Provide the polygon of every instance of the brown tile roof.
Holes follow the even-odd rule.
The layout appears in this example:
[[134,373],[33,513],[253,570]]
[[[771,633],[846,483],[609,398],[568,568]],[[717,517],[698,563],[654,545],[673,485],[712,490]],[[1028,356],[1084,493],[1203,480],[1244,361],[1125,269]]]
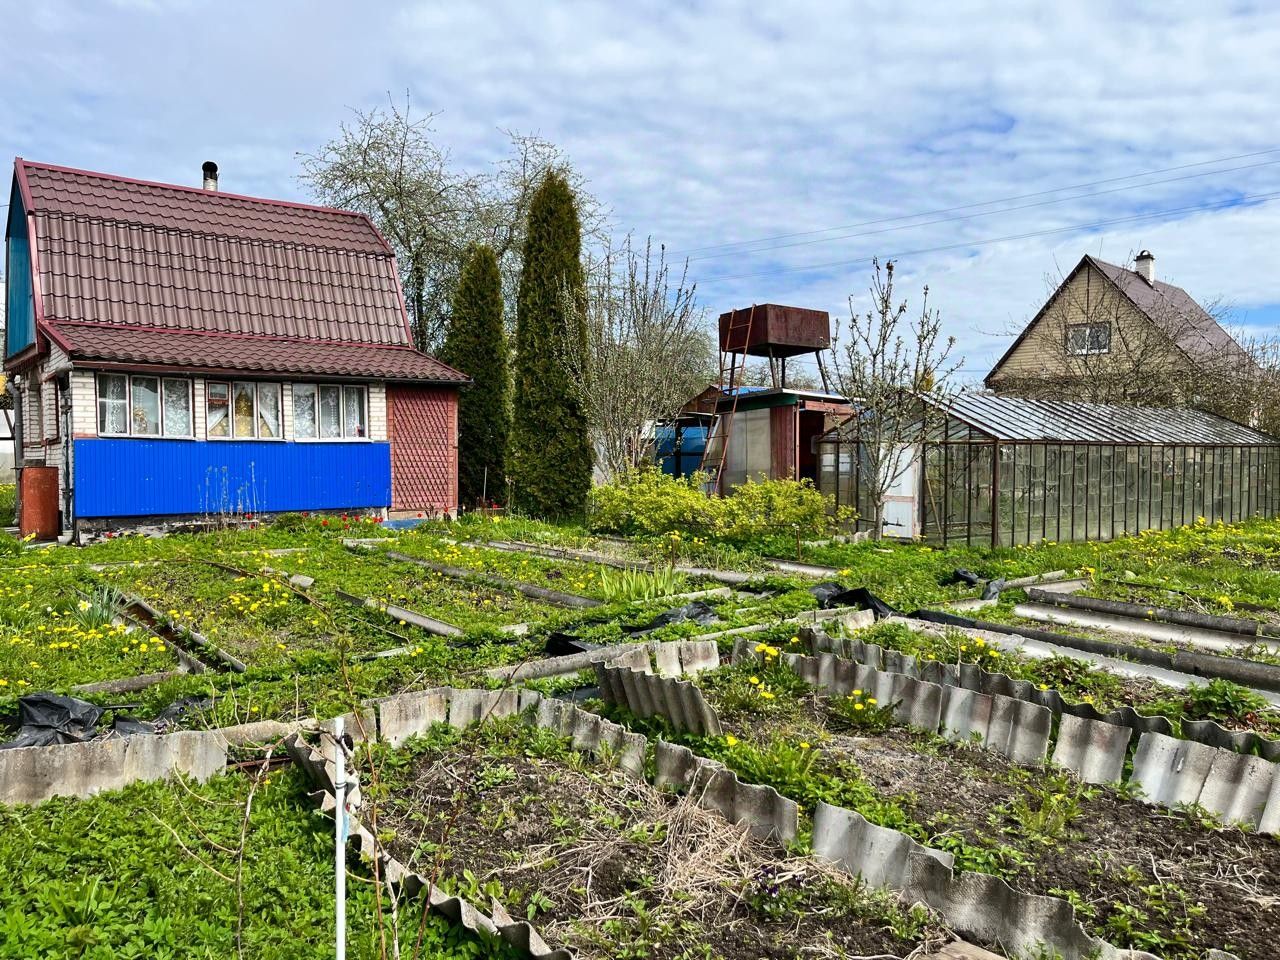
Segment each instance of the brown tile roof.
[[73,356],[92,367],[155,365],[230,375],[240,372],[254,374],[281,374],[458,383],[466,382],[466,376],[412,347],[362,344],[336,341],[312,341],[219,333],[195,333],[78,323],[52,323],[46,329],[52,339]]
[[394,258],[384,239],[365,216],[344,211],[149,182],[17,160],[14,170],[23,201],[35,220],[41,298],[38,317],[43,332],[68,345],[73,359],[338,376],[394,377],[462,383],[467,377],[412,348]]

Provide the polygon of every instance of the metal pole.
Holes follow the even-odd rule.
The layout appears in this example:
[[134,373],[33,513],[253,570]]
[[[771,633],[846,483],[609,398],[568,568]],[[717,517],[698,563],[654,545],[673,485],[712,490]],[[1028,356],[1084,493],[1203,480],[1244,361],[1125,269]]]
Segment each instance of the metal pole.
[[345,805],[345,761],[342,744],[344,733],[344,717],[338,716],[334,721],[334,748],[335,778],[334,783],[336,804],[334,816],[335,822],[335,880],[336,914],[335,932],[336,938],[336,960],[345,960],[346,954],[345,942],[346,924],[345,879],[346,814]]

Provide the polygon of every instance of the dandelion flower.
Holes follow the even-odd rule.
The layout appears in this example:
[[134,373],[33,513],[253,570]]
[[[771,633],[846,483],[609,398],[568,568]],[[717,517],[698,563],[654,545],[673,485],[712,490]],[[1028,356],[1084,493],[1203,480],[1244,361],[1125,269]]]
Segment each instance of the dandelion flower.
[[726,734],[725,741],[726,745],[731,747],[736,745],[739,741],[735,736],[731,734]]
[[858,711],[862,711],[864,709],[864,705],[861,703],[854,703],[854,710]]

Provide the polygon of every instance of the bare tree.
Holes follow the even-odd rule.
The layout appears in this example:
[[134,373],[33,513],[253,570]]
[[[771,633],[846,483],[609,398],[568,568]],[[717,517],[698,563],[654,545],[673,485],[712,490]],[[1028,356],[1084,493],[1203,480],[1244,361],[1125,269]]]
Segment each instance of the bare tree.
[[712,344],[703,326],[704,312],[697,304],[695,287],[687,282],[687,263],[676,278],[665,258],[665,250],[648,239],[642,251],[634,248],[629,235],[618,248],[609,247],[601,257],[588,259],[586,299],[578,308],[584,310],[588,337],[585,365],[573,370],[586,407],[599,470],[608,478],[638,467],[647,456],[654,424],[674,417],[686,401],[712,379]]
[[503,278],[504,298],[513,303],[518,280],[529,201],[548,170],[562,174],[575,192],[587,238],[601,235],[605,214],[587,190],[586,182],[557,147],[539,137],[507,131],[511,154],[480,174],[458,169],[448,151],[434,142],[432,124],[436,114],[416,114],[407,96],[402,106],[390,100],[386,109],[355,111],[353,121],[341,125],[339,135],[314,154],[301,154],[301,179],[320,203],[368,214],[395,250],[417,346],[434,349],[442,340],[450,303],[468,248],[483,242],[495,251]]
[[883,534],[885,501],[890,491],[912,465],[919,444],[945,414],[946,398],[951,391],[950,381],[961,365],[951,359],[955,338],[942,336],[940,315],[929,303],[927,285],[923,290],[920,308],[914,319],[908,317],[909,302],[895,300],[893,260],[882,265],[876,259],[871,291],[873,304],[860,316],[851,304],[849,324],[837,326],[832,344],[832,373],[840,392],[852,402],[855,412],[845,430],[860,447],[862,495],[871,508],[870,529],[876,539]]

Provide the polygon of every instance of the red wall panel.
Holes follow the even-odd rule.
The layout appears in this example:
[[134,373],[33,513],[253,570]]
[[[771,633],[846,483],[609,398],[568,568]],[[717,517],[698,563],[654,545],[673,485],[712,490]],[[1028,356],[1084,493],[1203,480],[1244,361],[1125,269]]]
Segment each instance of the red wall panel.
[[456,389],[441,387],[401,386],[389,384],[387,390],[388,426],[391,449],[392,507],[394,511],[417,511],[429,513],[454,512],[458,505],[458,398]]

